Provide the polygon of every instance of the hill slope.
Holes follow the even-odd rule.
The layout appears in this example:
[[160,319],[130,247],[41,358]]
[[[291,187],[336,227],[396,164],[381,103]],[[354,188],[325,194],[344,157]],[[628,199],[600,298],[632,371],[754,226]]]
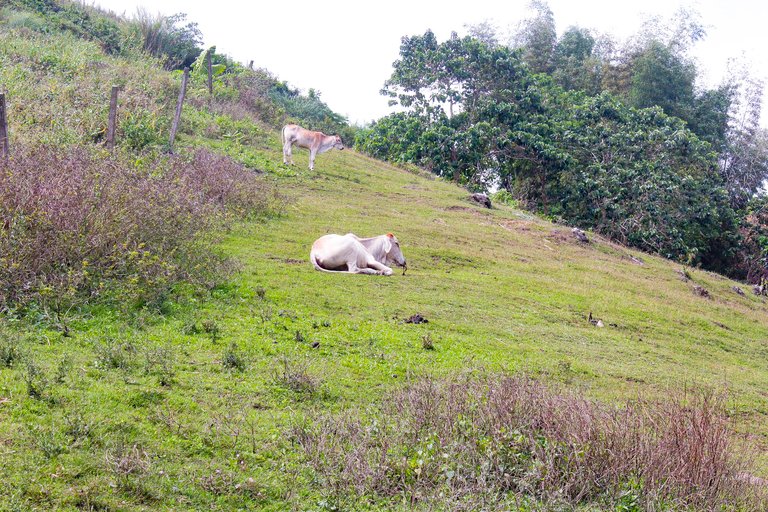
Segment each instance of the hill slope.
[[[230,237],[225,246],[247,264],[243,285],[266,288],[266,297],[296,313],[295,328],[309,332],[306,339],[321,341],[320,360],[333,357],[333,366],[347,366],[339,332],[312,331],[311,323],[327,319],[353,330],[362,329],[394,359],[376,372],[382,378],[406,367],[445,371],[461,368],[467,363],[546,372],[584,385],[599,397],[620,397],[646,387],[657,391],[688,386],[728,387],[734,394],[739,413],[765,414],[766,354],[766,302],[750,294],[742,297],[732,289],[738,284],[711,273],[690,269],[687,281],[680,266],[595,238],[589,245],[578,242],[567,227],[555,225],[504,205],[488,210],[469,204],[464,191],[444,182],[430,180],[352,152],[325,154],[316,174],[299,170],[296,178],[281,180],[281,189],[294,200],[285,218],[250,228],[246,236]],[[313,240],[325,233],[351,232],[365,237],[392,231],[400,238],[409,266],[407,274],[384,278],[324,274],[313,271],[306,258]],[[421,351],[419,337],[427,333],[436,339],[437,350],[433,353]],[[404,325],[402,321],[418,312],[430,321],[422,326]],[[590,311],[606,325],[599,329],[586,320]],[[710,297],[697,295],[695,286],[706,288]],[[359,386],[358,376],[349,385]]]
[[[503,206],[488,210],[469,204],[462,189],[373,160],[349,150],[321,155],[315,172],[305,171],[307,152],[298,152],[296,167],[273,179],[290,202],[283,216],[263,223],[248,223],[227,235],[222,248],[244,263],[233,284],[215,289],[202,303],[191,297],[168,316],[140,318],[127,324],[106,313],[84,318],[74,325],[74,339],[36,328],[18,341],[32,356],[45,382],[44,400],[29,398],[25,385],[36,378],[28,368],[0,370],[3,418],[0,438],[6,446],[2,469],[14,503],[111,507],[126,499],[138,509],[178,503],[193,508],[217,502],[222,508],[251,505],[279,510],[291,503],[315,504],[317,488],[294,485],[297,454],[285,435],[286,429],[317,410],[364,410],[415,376],[448,374],[474,369],[524,370],[578,389],[606,401],[639,395],[664,397],[702,386],[730,390],[730,407],[738,428],[765,436],[767,307],[762,299],[735,294],[731,280],[691,269],[692,281],[682,281],[677,265],[597,240],[585,246],[570,236],[570,230]],[[312,241],[326,232],[351,232],[366,236],[392,231],[399,237],[410,268],[391,277],[328,274],[315,271],[306,258]],[[279,161],[278,140],[273,138],[272,148],[260,154],[266,160]],[[429,320],[424,324],[403,323],[416,312]],[[604,321],[604,329],[589,324],[588,313]],[[695,284],[708,289],[709,299],[693,293]],[[425,336],[434,343],[434,351],[421,348]]]
[[[325,412],[367,412],[415,378],[478,371],[526,372],[608,403],[640,395],[664,399],[698,387],[729,390],[728,411],[739,431],[757,434],[765,446],[768,378],[768,308],[763,298],[735,293],[732,280],[690,268],[685,280],[680,266],[597,239],[586,245],[575,241],[569,229],[502,205],[488,211],[467,202],[465,191],[429,176],[397,168],[348,150],[319,155],[314,173],[306,170],[307,152],[296,151],[296,168],[282,167],[278,135],[239,112],[228,113],[226,99],[210,102],[198,86],[186,111],[177,151],[205,145],[263,172],[288,200],[283,214],[270,220],[246,222],[224,235],[220,248],[243,265],[232,281],[205,293],[176,290],[162,314],[144,309],[128,317],[99,306],[74,314],[69,338],[51,327],[44,315],[5,319],[0,325],[0,430],[0,509],[272,509],[333,509],[321,479],[309,471],[291,432]],[[164,116],[172,109],[177,78],[149,64],[103,56],[95,45],[70,38],[12,33],[0,41],[7,64],[0,74],[11,86],[17,140],[67,145],[97,140],[106,114],[106,83],[128,74],[138,85],[125,91],[138,133],[160,141]],[[392,231],[398,236],[410,265],[407,274],[388,277],[317,273],[307,261],[313,240],[330,231],[370,236]],[[349,508],[384,509],[394,504],[368,497]],[[77,103],[99,105],[81,119]],[[418,312],[429,321],[418,325],[404,321]],[[606,325],[600,329],[587,321],[590,312]],[[708,290],[709,298],[695,293],[696,285]],[[57,41],[71,50],[60,54]]]

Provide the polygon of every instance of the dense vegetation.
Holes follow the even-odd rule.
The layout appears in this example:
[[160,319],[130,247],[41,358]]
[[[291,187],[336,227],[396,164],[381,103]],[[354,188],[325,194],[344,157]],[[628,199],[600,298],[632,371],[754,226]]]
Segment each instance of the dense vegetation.
[[406,111],[386,116],[360,135],[358,145],[366,153],[395,162],[412,162],[474,189],[502,188],[529,207],[564,222],[590,228],[617,241],[684,262],[755,281],[765,274],[766,253],[746,241],[757,226],[746,219],[750,201],[768,175],[768,149],[765,132],[758,128],[760,84],[742,75],[713,90],[695,90],[696,68],[685,52],[704,32],[686,13],[670,33],[655,25],[618,50],[611,41],[598,41],[587,29],[571,28],[557,39],[552,13],[543,2],[533,2],[538,15],[522,25],[509,45],[499,44],[494,31],[485,26],[475,27],[472,35],[438,42],[432,32],[403,38],[398,62],[382,91]]
[[84,304],[107,301],[128,310],[151,305],[160,306],[175,285],[181,282],[212,286],[221,280],[229,266],[212,248],[215,240],[211,235],[236,219],[268,211],[271,207],[268,186],[247,170],[228,159],[200,150],[186,159],[161,159],[143,168],[131,168],[124,161],[108,155],[90,153],[81,147],[70,147],[64,156],[48,145],[37,148],[16,148],[18,154],[3,165],[0,177],[0,217],[4,222],[0,248],[0,310],[19,315],[30,306],[62,323],[64,313]]
[[[0,164],[0,454],[0,510],[427,510],[444,509],[617,511],[725,510],[737,512],[765,509],[766,496],[751,474],[764,472],[765,460],[753,460],[752,443],[766,440],[766,302],[718,275],[674,266],[592,235],[592,243],[577,242],[565,228],[504,205],[487,211],[468,204],[463,190],[411,166],[401,169],[350,151],[324,153],[316,172],[282,166],[278,128],[289,119],[349,137],[354,131],[313,92],[303,95],[265,70],[252,70],[211,49],[199,48],[197,27],[179,15],[123,19],[71,1],[9,0],[0,13],[0,82],[8,96],[12,155]],[[504,48],[456,38],[449,44],[479,57],[474,94],[453,96],[453,117],[411,92],[399,91],[429,114],[404,113],[383,119],[432,140],[431,157],[457,163],[459,180],[479,186],[494,180],[484,168],[472,179],[471,155],[491,146],[490,164],[501,169],[504,155],[515,155],[521,167],[507,167],[509,188],[533,207],[553,212],[558,196],[571,190],[573,204],[559,204],[558,216],[583,215],[606,204],[599,187],[653,206],[682,226],[678,246],[664,221],[637,205],[620,212],[603,207],[605,227],[629,217],[622,239],[657,251],[664,244],[681,253],[714,241],[714,224],[723,224],[725,246],[737,207],[720,183],[707,145],[659,109],[633,110],[608,93],[585,95],[530,72],[531,64]],[[410,263],[408,274],[387,279],[356,279],[316,272],[306,263],[307,250],[316,236],[329,231],[373,234],[397,231]],[[596,164],[591,189],[572,160],[584,157],[590,143],[622,163],[629,189]],[[758,255],[765,245],[765,212],[755,200],[739,230]],[[173,155],[168,153],[168,133],[184,64],[193,70]],[[104,143],[110,85],[121,85],[116,148],[108,151]],[[653,197],[655,181],[641,179],[647,161],[672,168],[663,200]],[[492,120],[473,124],[470,139],[460,136],[471,113],[460,104],[468,100]],[[486,85],[512,76],[527,87],[487,95]],[[505,130],[500,121],[528,117],[541,131]],[[208,92],[204,62],[210,55],[214,68],[213,92]],[[556,167],[562,183],[536,173]],[[638,126],[636,136],[627,139],[624,124]],[[667,203],[689,201],[682,214]]]

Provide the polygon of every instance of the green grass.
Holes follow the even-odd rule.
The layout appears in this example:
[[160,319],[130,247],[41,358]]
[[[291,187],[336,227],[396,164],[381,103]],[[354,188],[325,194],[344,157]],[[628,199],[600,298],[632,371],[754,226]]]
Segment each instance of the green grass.
[[[736,428],[766,437],[766,306],[761,298],[734,294],[730,280],[692,269],[692,282],[683,282],[674,264],[596,239],[585,247],[574,240],[567,229],[503,206],[488,211],[467,203],[464,191],[442,181],[430,180],[346,150],[320,156],[314,173],[305,169],[307,152],[298,152],[297,167],[285,168],[273,181],[290,200],[284,216],[264,222],[244,224],[226,236],[221,248],[242,262],[243,268],[230,284],[214,289],[209,297],[181,293],[166,317],[144,312],[127,321],[104,311],[73,317],[73,337],[26,324],[6,329],[5,338],[27,333],[18,343],[23,355],[0,372],[2,472],[8,503],[27,503],[40,508],[86,506],[150,510],[159,507],[200,508],[311,508],[324,499],[286,434],[289,426],[320,411],[365,409],[408,380],[421,375],[442,375],[473,369],[524,371],[574,387],[600,400],[611,401],[640,395],[661,397],[702,386],[728,390]],[[398,236],[410,265],[407,274],[389,277],[319,273],[312,269],[307,256],[312,240],[328,232],[351,232],[366,236],[392,231]],[[289,371],[308,377],[309,389],[290,384]],[[419,326],[402,322],[417,312],[430,321]],[[261,158],[278,161],[277,139]],[[708,288],[710,300],[693,294],[694,283]],[[586,320],[590,311],[606,325],[598,329]],[[435,349],[424,350],[423,337],[429,335]],[[38,388],[36,398],[29,395],[28,381]],[[630,255],[643,259],[643,266],[630,261]]]

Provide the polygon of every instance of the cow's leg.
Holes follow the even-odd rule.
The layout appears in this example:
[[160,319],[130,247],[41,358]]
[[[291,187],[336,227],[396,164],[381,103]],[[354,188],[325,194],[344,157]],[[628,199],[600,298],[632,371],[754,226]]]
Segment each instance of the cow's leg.
[[284,156],[283,160],[284,164],[289,165],[287,164],[293,165],[292,156],[292,142],[285,140],[283,147],[283,152]]
[[356,262],[348,262],[348,273],[371,274],[375,274],[380,273],[375,270],[371,268],[362,268],[357,266]]
[[367,266],[371,269],[375,269],[374,273],[388,276],[393,274],[393,270],[389,267],[377,261],[372,257],[367,260]]
[[314,169],[314,165],[315,157],[317,153],[317,149],[310,149],[309,167],[310,171]]

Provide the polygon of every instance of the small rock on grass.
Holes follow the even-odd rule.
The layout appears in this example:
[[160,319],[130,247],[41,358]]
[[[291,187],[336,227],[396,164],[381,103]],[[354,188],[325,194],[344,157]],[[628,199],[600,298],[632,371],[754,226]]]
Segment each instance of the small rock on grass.
[[423,316],[419,313],[416,313],[404,321],[405,323],[420,324],[424,323],[428,323],[428,320]]
[[583,230],[574,227],[571,231],[573,236],[578,240],[583,243],[589,243],[589,240],[586,234]]
[[710,298],[710,294],[708,290],[705,288],[701,286],[697,285],[695,285],[693,289],[693,290],[695,294],[705,298]]
[[486,194],[480,193],[473,193],[470,197],[471,200],[480,205],[490,209],[492,206],[490,198]]

